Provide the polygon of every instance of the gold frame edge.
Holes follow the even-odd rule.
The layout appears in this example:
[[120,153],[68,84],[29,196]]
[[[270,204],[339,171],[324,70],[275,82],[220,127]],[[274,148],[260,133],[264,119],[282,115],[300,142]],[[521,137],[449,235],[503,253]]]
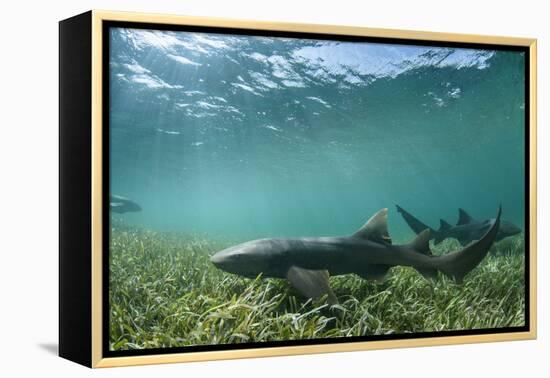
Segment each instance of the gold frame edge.
[[[536,131],[537,113],[537,40],[533,38],[510,37],[421,31],[314,24],[303,24],[188,16],[93,10],[92,15],[92,165],[92,259],[91,263],[92,277],[92,367],[96,368],[169,363],[279,356],[386,349],[507,341],[532,340],[537,338],[537,299],[536,295],[537,273],[536,255],[537,235],[537,186],[537,135]],[[444,42],[455,42],[520,46],[528,47],[530,58],[530,106],[529,110],[530,130],[530,163],[529,167],[530,179],[530,237],[530,268],[529,275],[530,291],[529,295],[530,331],[518,332],[422,338],[409,339],[310,345],[199,352],[156,354],[126,357],[103,357],[102,350],[102,208],[102,33],[102,21],[115,21],[234,28],[256,30],[279,31],[392,38]]]
[[357,342],[346,342],[335,344],[321,344],[302,346],[274,347],[217,351],[182,353],[175,353],[154,355],[123,357],[109,357],[100,360],[94,367],[98,368],[113,367],[190,362],[200,362],[218,360],[225,360],[249,358],[256,358],[299,355],[332,353],[339,352],[356,352],[360,351],[435,346],[468,344],[494,342],[527,340],[536,338],[529,332],[516,332],[514,333],[491,334],[481,335],[453,336],[396,340]]
[[146,13],[94,10],[93,14],[102,20],[109,21],[119,21],[143,23],[154,23],[172,25],[185,25],[219,27],[241,29],[296,32],[326,34],[392,38],[397,39],[405,39],[446,42],[456,42],[505,45],[516,46],[531,46],[536,39],[523,37],[497,36],[471,34],[436,32],[382,28],[374,28],[358,26],[350,26],[323,24],[276,22],[239,19],[192,16]]
[[530,90],[529,97],[530,101],[529,114],[529,146],[530,150],[529,163],[529,183],[530,192],[529,194],[530,210],[529,229],[530,227],[529,244],[530,248],[529,255],[530,266],[529,267],[529,285],[530,290],[529,294],[530,306],[529,310],[530,316],[530,331],[532,338],[536,339],[537,335],[537,39],[532,39],[529,48],[530,64],[529,71],[530,75],[529,80],[529,86]]

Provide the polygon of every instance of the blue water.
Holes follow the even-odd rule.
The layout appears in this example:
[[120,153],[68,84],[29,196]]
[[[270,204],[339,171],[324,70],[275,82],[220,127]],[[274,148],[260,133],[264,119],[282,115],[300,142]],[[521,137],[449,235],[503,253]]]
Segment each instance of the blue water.
[[204,234],[213,238],[244,239],[281,236],[346,235],[355,232],[375,211],[388,206],[390,232],[395,240],[411,239],[414,235],[394,208],[397,203],[430,225],[438,227],[440,217],[456,223],[459,207],[467,209],[474,218],[493,218],[502,202],[504,218],[524,228],[524,145],[525,139],[524,54],[519,52],[289,39],[112,28],[110,66],[110,142],[111,192],[139,202],[144,211],[119,215],[129,223],[152,229]]

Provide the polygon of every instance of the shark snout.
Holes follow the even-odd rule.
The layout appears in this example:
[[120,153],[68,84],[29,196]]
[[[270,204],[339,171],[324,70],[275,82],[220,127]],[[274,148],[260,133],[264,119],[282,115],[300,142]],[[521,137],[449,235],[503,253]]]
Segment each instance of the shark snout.
[[210,258],[211,263],[215,265],[217,267],[221,268],[225,259],[221,252],[219,252],[215,254]]
[[520,234],[522,231],[522,229],[516,226],[515,226],[510,230],[510,234],[513,236],[514,235]]
[[265,246],[263,240],[248,242],[231,247],[218,252],[210,258],[211,263],[217,267],[217,268],[230,273],[253,277],[262,272],[263,272],[268,264],[268,261],[262,252]]
[[522,229],[520,227],[513,225],[512,230],[511,232],[515,235],[521,233],[522,231]]
[[229,272],[233,272],[237,263],[239,251],[237,247],[231,247],[218,252],[213,255],[210,259],[211,263],[215,265],[218,268]]
[[522,232],[522,229],[511,222],[507,221],[503,221],[502,223],[499,231],[502,235],[502,237],[504,237],[516,235]]
[[129,207],[129,211],[134,212],[138,212],[142,211],[142,210],[141,206],[135,203],[133,203],[132,206]]

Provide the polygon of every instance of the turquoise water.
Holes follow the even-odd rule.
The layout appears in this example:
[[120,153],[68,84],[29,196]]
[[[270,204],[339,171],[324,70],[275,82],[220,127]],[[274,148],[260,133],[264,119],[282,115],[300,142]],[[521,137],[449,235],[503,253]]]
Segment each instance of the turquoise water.
[[246,240],[261,237],[343,235],[354,233],[375,211],[388,206],[390,234],[397,240],[408,240],[414,235],[394,208],[397,203],[436,229],[441,217],[455,224],[460,206],[473,216],[484,219],[494,217],[501,202],[504,218],[524,228],[524,111],[524,54],[519,52],[289,39],[114,28],[111,32],[110,81],[110,140],[111,192],[135,200],[144,210],[119,216],[130,223],[152,229],[205,234],[213,238]]

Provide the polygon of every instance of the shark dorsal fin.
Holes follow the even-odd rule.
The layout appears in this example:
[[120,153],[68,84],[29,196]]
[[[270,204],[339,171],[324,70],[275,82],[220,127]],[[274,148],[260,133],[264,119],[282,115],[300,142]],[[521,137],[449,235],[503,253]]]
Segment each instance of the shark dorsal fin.
[[451,228],[451,225],[446,221],[442,219],[440,219],[440,226],[439,230],[441,231],[442,230],[446,230]]
[[417,252],[421,253],[425,255],[432,255],[429,247],[430,233],[430,229],[426,229],[417,235],[415,239],[408,243],[407,246]]
[[372,216],[358,231],[353,234],[353,238],[354,237],[360,238],[376,242],[381,243],[391,244],[391,239],[388,232],[387,223],[387,215],[388,209],[384,208]]
[[471,223],[473,220],[473,219],[464,209],[460,208],[459,208],[459,218],[457,224],[458,225],[462,225]]

